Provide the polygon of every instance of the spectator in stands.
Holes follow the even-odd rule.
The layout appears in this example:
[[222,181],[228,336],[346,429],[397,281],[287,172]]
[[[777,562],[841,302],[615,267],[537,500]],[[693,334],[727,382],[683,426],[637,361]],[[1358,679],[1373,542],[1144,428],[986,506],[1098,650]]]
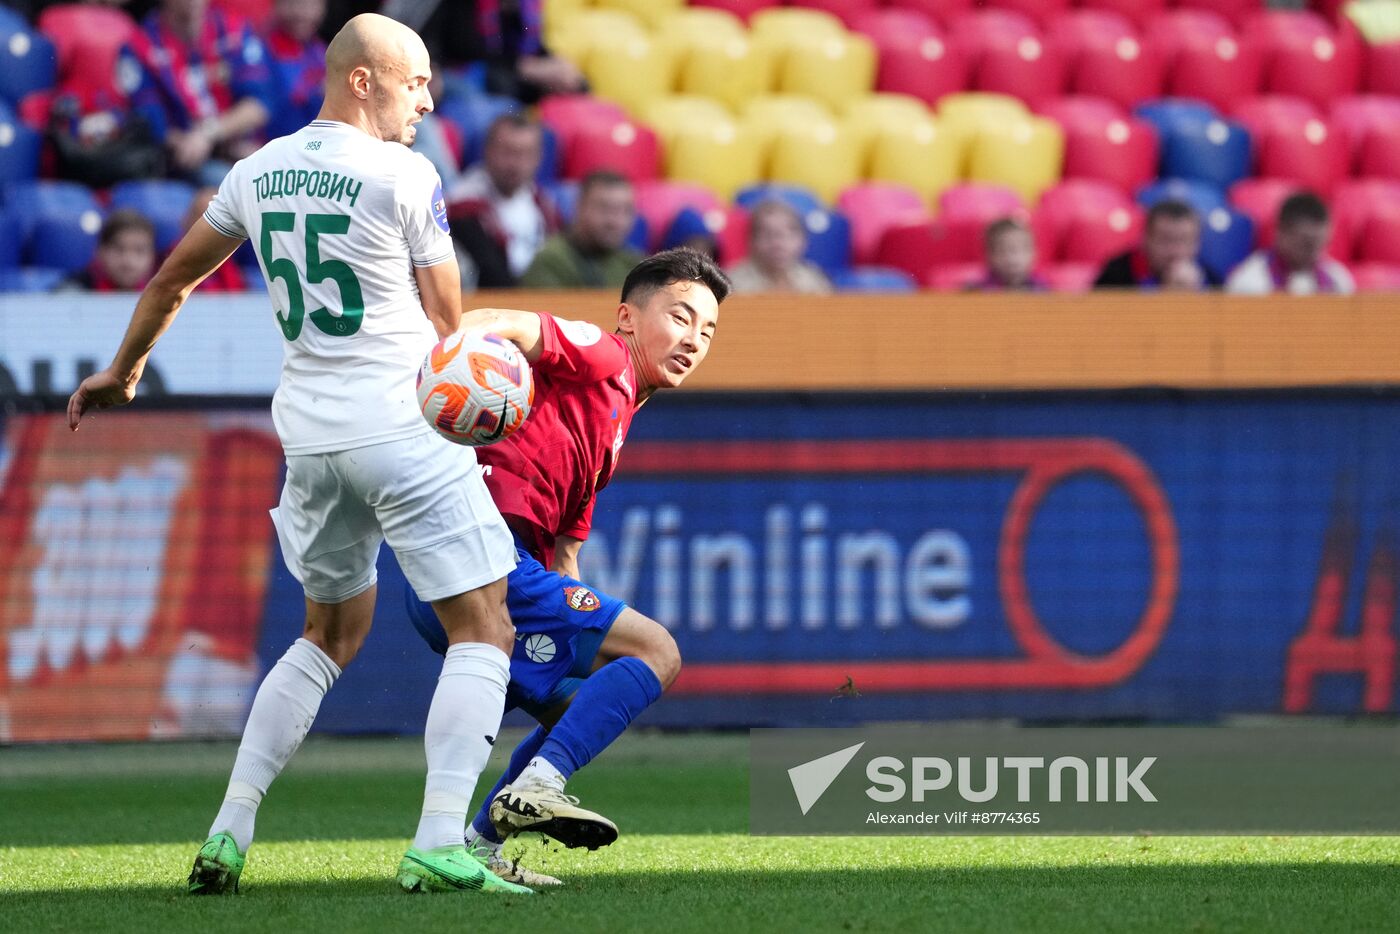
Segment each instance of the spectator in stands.
[[481,65],[484,90],[533,104],[549,93],[577,93],[586,89],[585,77],[573,63],[551,54],[543,45],[543,0],[386,0],[380,12],[416,29],[424,37],[433,59],[448,65],[474,63]]
[[803,259],[807,246],[806,231],[799,213],[785,201],[769,200],[758,204],[751,213],[749,235],[749,256],[728,270],[735,292],[787,292],[811,294],[823,294],[831,291],[831,285],[819,268]]
[[1049,285],[1034,272],[1037,257],[1033,233],[1026,223],[1016,218],[1006,217],[993,222],[985,230],[983,235],[987,269],[983,277],[971,285],[971,289],[985,291],[1012,290],[1045,290]]
[[272,59],[271,75],[275,103],[268,123],[267,134],[270,138],[285,136],[298,131],[317,117],[323,100],[326,46],[317,33],[325,16],[326,0],[275,0],[270,21],[265,32],[267,49]]
[[1309,192],[1298,192],[1285,199],[1278,214],[1275,243],[1272,249],[1257,251],[1236,267],[1227,280],[1226,290],[1233,293],[1258,295],[1281,292],[1298,295],[1321,293],[1350,294],[1355,291],[1355,282],[1345,266],[1324,254],[1333,232],[1328,208],[1318,196]]
[[264,45],[247,26],[235,26],[221,11],[208,9],[206,0],[165,0],[147,17],[118,60],[118,83],[133,107],[167,145],[175,173],[207,185],[217,185],[232,163],[255,149],[259,133],[268,122],[271,93],[271,74]]
[[102,292],[142,290],[154,273],[156,261],[156,231],[151,221],[139,212],[127,209],[114,210],[107,218],[100,229],[95,257],[89,268],[66,282],[63,288]]
[[522,286],[537,288],[613,288],[622,286],[628,272],[644,257],[624,244],[637,219],[632,185],[624,176],[608,171],[597,171],[586,176],[581,183],[574,221],[567,230],[549,238],[521,278]]
[[466,173],[448,193],[448,215],[453,237],[469,262],[462,263],[463,287],[501,288],[515,286],[559,224],[554,205],[534,183],[544,150],[540,125],[522,116],[509,113],[496,119],[487,130],[481,163]]
[[1192,207],[1185,202],[1169,199],[1157,203],[1148,212],[1142,246],[1111,259],[1102,270],[1094,284],[1095,288],[1123,288],[1195,290],[1221,285],[1218,278],[1198,262],[1201,238],[1201,221]]
[[[198,285],[196,290],[206,292],[240,292],[248,290],[248,283],[238,262],[230,261],[223,263],[207,278]],[[182,231],[188,231],[205,212],[218,191],[217,187],[208,186],[196,190],[181,222]]]

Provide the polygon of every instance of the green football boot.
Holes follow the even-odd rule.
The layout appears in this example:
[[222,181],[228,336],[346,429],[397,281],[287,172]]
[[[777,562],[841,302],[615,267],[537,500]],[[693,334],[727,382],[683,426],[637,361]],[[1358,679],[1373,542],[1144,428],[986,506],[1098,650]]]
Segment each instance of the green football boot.
[[239,852],[233,837],[228,832],[221,832],[209,838],[198,852],[188,880],[189,892],[196,895],[229,895],[238,893],[240,875],[246,863],[246,856]]
[[424,851],[410,848],[401,861],[397,878],[402,889],[409,893],[471,891],[481,891],[529,895],[535,893],[529,888],[503,880],[485,866],[482,860],[459,844]]

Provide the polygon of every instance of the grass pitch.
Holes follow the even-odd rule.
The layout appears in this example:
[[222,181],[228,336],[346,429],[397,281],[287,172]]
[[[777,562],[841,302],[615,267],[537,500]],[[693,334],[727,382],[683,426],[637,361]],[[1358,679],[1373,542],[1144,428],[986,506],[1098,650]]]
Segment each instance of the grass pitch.
[[[421,802],[422,753],[419,739],[310,740],[265,800],[240,897],[196,899],[183,894],[183,881],[223,790],[235,747],[229,743],[0,749],[0,924],[6,931],[511,930],[524,932],[661,930],[675,932],[927,930],[980,931],[1378,931],[1400,929],[1400,838],[1155,838],[1138,837],[748,838],[745,739],[741,736],[629,736],[571,782],[571,791],[618,822],[624,834],[617,844],[592,854],[558,849],[535,838],[510,846],[527,864],[567,879],[567,888],[530,898],[401,895],[392,879]],[[499,741],[497,769],[517,736]]]

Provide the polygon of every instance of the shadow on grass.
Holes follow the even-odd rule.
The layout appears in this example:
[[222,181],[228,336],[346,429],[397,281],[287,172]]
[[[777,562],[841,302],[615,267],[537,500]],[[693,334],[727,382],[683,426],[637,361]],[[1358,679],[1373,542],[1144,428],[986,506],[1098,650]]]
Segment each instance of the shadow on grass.
[[665,929],[669,931],[764,930],[924,930],[934,926],[963,930],[1386,930],[1395,926],[1394,894],[1400,871],[1389,863],[1266,863],[1162,864],[1135,866],[896,868],[856,875],[847,871],[766,871],[737,861],[734,870],[617,872],[589,872],[563,888],[531,898],[479,895],[411,897],[399,893],[392,879],[381,876],[308,883],[250,883],[238,898],[193,898],[176,886],[142,886],[24,892],[6,896],[4,912],[9,930],[80,929],[100,925],[103,930],[187,930],[212,923],[235,923],[240,930],[384,930],[401,925],[525,923],[564,924],[570,930]]

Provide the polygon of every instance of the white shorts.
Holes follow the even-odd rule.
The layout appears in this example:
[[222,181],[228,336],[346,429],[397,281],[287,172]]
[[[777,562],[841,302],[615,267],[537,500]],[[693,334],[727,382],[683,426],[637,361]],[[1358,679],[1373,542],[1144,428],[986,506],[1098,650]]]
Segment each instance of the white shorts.
[[463,593],[507,576],[516,565],[513,537],[488,494],[472,449],[455,445],[431,433],[337,452],[288,456],[286,480],[278,507],[271,512],[286,563],[311,600],[328,604],[341,603],[369,589],[377,580],[376,562],[381,545],[386,539],[407,579],[422,600],[431,601]]

